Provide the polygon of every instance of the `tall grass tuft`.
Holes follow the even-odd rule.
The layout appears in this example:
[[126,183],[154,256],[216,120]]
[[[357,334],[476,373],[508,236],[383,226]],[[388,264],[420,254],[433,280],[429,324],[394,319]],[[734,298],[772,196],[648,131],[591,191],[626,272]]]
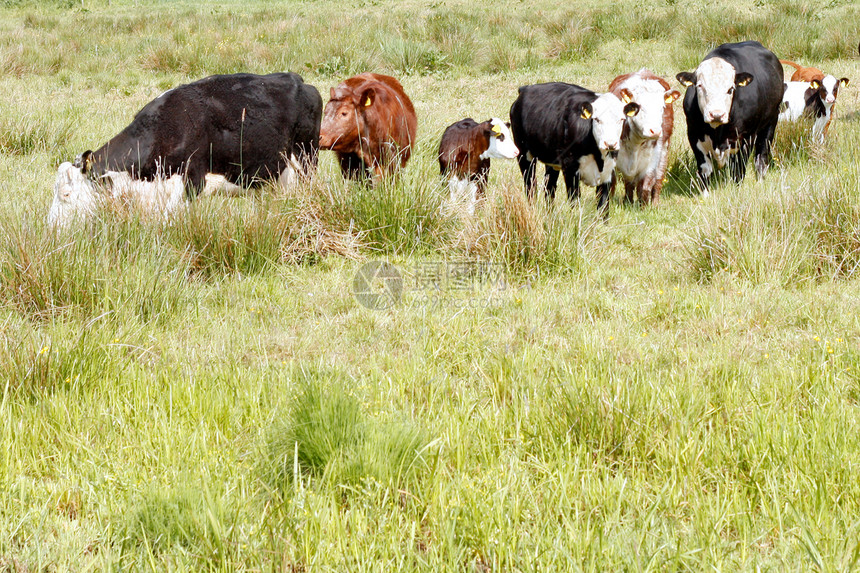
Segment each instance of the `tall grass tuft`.
[[192,272],[207,277],[236,273],[243,274],[259,274],[280,263],[309,263],[329,254],[336,254],[348,258],[358,258],[361,241],[358,234],[349,228],[342,230],[315,197],[314,186],[302,186],[298,190],[286,196],[277,188],[269,187],[261,190],[262,197],[258,199],[222,201],[214,198],[196,200],[165,229],[167,241],[185,258]]
[[[760,183],[753,192],[745,191],[743,196],[721,201],[720,206],[705,210],[704,219],[687,242],[687,261],[696,279],[707,282],[717,271],[727,271],[757,283],[775,281],[785,287],[803,281],[855,277],[860,267],[860,192],[856,176],[828,172],[804,176],[801,180],[791,179],[784,175],[778,184],[768,186],[768,193]],[[857,172],[857,159],[840,165],[845,173]]]
[[387,252],[398,253],[411,253],[431,250],[448,239],[452,231],[452,220],[442,209],[444,194],[438,177],[425,178],[431,158],[422,154],[412,158],[408,168],[395,177],[377,183],[344,181],[336,179],[323,188],[318,188],[328,202],[325,208],[341,226],[356,229],[369,247]]
[[264,479],[272,489],[287,499],[305,477],[320,479],[335,486],[354,486],[371,479],[385,487],[405,487],[423,462],[423,451],[427,443],[423,433],[410,423],[368,417],[357,398],[346,392],[340,380],[326,380],[321,377],[308,377],[302,380],[287,413],[269,431],[262,467]]
[[169,493],[153,488],[143,494],[142,498],[126,513],[116,517],[116,535],[124,553],[134,555],[142,548],[155,557],[159,557],[176,547],[197,559],[199,566],[222,568],[229,565],[236,555],[238,548],[234,538],[237,534],[229,511],[221,500],[212,498],[209,492],[187,486],[181,486],[175,491]]
[[[0,222],[0,228],[7,239],[0,251],[0,290],[3,300],[25,315],[38,320],[69,314],[96,316],[106,312],[126,316],[131,313],[144,321],[185,308],[185,266],[165,248],[155,231],[138,220],[124,221],[108,214],[89,225],[66,232],[54,232],[37,225],[8,220]],[[119,280],[106,280],[120,271]]]
[[490,192],[483,209],[479,209],[475,217],[463,217],[463,228],[455,240],[456,247],[473,256],[503,264],[510,272],[528,274],[538,272],[569,272],[578,268],[585,260],[586,246],[593,237],[594,225],[601,224],[591,215],[586,215],[580,202],[572,205],[565,200],[560,200],[554,205],[547,205],[541,198],[531,204],[521,188],[509,185]]

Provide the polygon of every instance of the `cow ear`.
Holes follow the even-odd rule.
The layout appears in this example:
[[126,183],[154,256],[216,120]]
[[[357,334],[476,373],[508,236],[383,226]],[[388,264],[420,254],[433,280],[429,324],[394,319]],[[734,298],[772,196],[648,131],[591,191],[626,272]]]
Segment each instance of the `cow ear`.
[[681,72],[676,75],[676,79],[678,80],[680,84],[686,87],[692,86],[695,82],[695,75],[691,72]]
[[746,86],[753,81],[753,76],[746,72],[738,72],[735,77],[735,84],[740,87]]
[[817,90],[820,89],[821,85],[819,81],[817,80],[811,80],[810,82],[810,86],[813,90]]
[[634,102],[629,102],[624,108],[624,112],[627,117],[631,117],[636,116],[640,109],[640,105]]
[[591,119],[593,113],[593,109],[591,104],[587,102],[582,104],[580,113],[580,117],[587,120]]
[[620,96],[621,101],[625,104],[630,104],[633,100],[633,96],[631,92],[626,88],[625,88],[620,91]]
[[332,86],[330,89],[330,99],[334,100],[335,98],[336,100],[335,90],[334,86],[333,88]]
[[77,168],[80,169],[82,174],[86,174],[90,169],[92,165],[93,161],[92,156],[93,152],[91,150],[87,150],[81,154],[76,157],[73,165]]
[[844,77],[839,80],[839,85],[842,87],[847,87],[849,84],[849,79],[846,77]]
[[665,93],[664,98],[664,102],[667,104],[671,104],[681,96],[680,92],[676,90],[672,90]]
[[374,103],[376,96],[374,88],[367,88],[361,95],[359,101],[359,105],[362,107],[370,107]]

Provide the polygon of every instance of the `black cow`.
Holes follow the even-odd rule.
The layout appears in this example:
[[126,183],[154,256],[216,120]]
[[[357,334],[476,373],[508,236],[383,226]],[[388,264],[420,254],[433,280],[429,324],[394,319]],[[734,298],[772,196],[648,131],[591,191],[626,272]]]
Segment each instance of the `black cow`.
[[547,197],[551,200],[555,195],[559,172],[563,173],[568,195],[571,200],[578,198],[580,181],[597,188],[598,209],[605,210],[609,197],[611,180],[620,144],[620,140],[626,117],[637,114],[639,107],[636,103],[623,104],[613,93],[599,94],[580,86],[563,83],[548,83],[519,87],[519,95],[510,109],[511,125],[514,141],[520,151],[518,159],[528,197],[533,198],[538,160],[546,164],[545,180]]
[[688,138],[696,160],[698,177],[705,194],[714,169],[712,157],[721,168],[728,162],[735,181],[739,183],[745,177],[747,160],[753,145],[755,166],[759,176],[763,176],[770,163],[771,147],[774,137],[784,90],[782,67],[777,56],[754,40],[738,43],[721,45],[709,53],[694,72],[680,72],[676,78],[687,88],[683,106],[687,121]]
[[285,171],[314,169],[317,162],[322,105],[320,93],[295,73],[275,73],[267,75],[241,74],[216,75],[171,89],[156,98],[139,111],[130,125],[95,152],[87,151],[77,158],[75,165],[94,179],[112,171],[129,172],[133,178],[149,180],[178,173],[184,176],[186,183],[198,189],[202,188],[207,173],[222,174],[229,182],[248,186],[263,180],[276,179]]

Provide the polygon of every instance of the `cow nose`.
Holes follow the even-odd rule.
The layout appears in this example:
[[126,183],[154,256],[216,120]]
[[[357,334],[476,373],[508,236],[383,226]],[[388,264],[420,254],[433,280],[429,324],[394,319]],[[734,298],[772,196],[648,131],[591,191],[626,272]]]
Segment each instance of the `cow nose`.
[[723,122],[725,117],[725,113],[723,112],[711,112],[710,115],[710,121],[715,122]]
[[607,143],[606,146],[607,150],[612,151],[617,151],[620,145],[616,142],[610,142],[612,143]]

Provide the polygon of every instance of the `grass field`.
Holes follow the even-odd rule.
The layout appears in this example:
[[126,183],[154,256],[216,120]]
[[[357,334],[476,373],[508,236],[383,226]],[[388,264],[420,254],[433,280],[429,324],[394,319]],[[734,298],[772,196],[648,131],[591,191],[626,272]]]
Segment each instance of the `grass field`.
[[[644,2],[394,1],[187,2],[132,0],[0,1],[0,403],[0,571],[202,570],[236,571],[848,571],[860,568],[860,69],[860,6],[850,1]],[[851,78],[824,146],[808,142],[808,124],[778,128],[774,164],[765,179],[718,183],[706,200],[691,186],[692,161],[679,102],[668,179],[659,207],[644,210],[612,200],[607,224],[598,217],[590,187],[579,204],[526,202],[515,163],[494,161],[487,203],[473,220],[446,209],[434,151],[445,126],[464,117],[506,117],[519,85],[559,79],[603,90],[615,75],[648,67],[672,81],[720,42],[758,39],[780,56]],[[117,134],[144,104],[169,87],[216,73],[295,70],[323,93],[353,72],[378,71],[400,77],[419,114],[419,148],[399,180],[372,188],[343,182],[329,152],[322,152],[318,178],[289,192],[269,187],[250,197],[196,201],[167,226],[119,208],[74,231],[55,235],[45,225],[57,165]],[[399,304],[374,311],[360,302],[389,302],[378,289],[354,297],[356,273],[373,261],[389,261],[402,279]]]

